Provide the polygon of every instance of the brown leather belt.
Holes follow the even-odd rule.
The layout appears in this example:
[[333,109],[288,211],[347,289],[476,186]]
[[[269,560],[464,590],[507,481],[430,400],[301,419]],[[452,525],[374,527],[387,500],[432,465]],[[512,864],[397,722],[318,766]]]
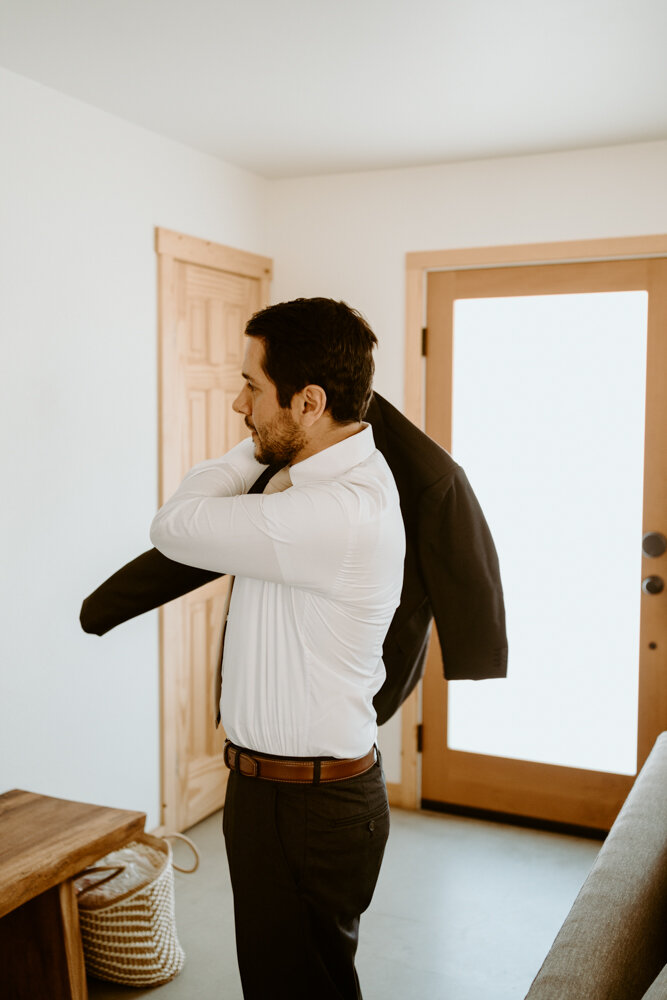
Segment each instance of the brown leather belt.
[[224,746],[223,755],[224,763],[231,771],[235,771],[245,776],[281,782],[317,784],[341,781],[361,774],[370,769],[376,762],[376,746],[372,747],[367,754],[362,757],[353,759],[335,759],[275,758],[238,747],[227,740]]

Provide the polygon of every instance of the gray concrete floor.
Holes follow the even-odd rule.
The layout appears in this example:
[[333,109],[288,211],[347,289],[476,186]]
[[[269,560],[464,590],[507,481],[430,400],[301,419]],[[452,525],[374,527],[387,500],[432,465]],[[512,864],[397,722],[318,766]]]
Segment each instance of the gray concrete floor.
[[[373,903],[362,919],[357,965],[365,1000],[522,1000],[601,846],[597,841],[460,817],[393,809],[390,839]],[[89,983],[91,1000],[125,1000],[150,996],[158,1000],[243,1000],[235,958],[232,901],[219,812],[188,831],[201,852],[201,866],[195,875],[175,873],[177,929],[187,962],[181,975],[165,986],[149,990],[123,988],[93,980]],[[188,848],[175,842],[174,855],[188,865]]]

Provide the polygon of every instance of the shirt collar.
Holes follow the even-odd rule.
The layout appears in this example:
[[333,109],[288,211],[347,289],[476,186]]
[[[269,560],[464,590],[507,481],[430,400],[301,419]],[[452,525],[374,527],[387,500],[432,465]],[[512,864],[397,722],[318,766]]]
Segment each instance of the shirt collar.
[[371,425],[366,423],[360,431],[290,467],[290,476],[294,486],[309,482],[336,479],[369,457],[376,449]]

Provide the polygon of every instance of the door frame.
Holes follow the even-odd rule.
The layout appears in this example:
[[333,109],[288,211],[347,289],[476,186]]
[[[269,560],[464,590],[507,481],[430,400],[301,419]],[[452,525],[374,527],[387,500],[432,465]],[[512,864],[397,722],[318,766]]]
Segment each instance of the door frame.
[[[422,429],[426,427],[426,354],[427,350],[426,307],[427,272],[548,264],[662,258],[667,257],[667,233],[641,236],[565,241],[561,242],[478,247],[412,252],[406,254],[406,323],[404,369],[404,414]],[[404,803],[418,809],[421,803],[421,767],[417,736],[422,715],[422,681],[402,707],[402,758],[401,792]],[[654,729],[658,719],[658,706],[652,706],[653,725],[640,734],[638,750],[638,771],[653,746],[648,729]],[[440,658],[437,636],[433,637],[429,651],[429,661]]]
[[[178,422],[177,407],[173,405],[177,390],[178,357],[177,338],[178,313],[174,270],[177,262],[193,264],[258,280],[260,284],[260,309],[268,305],[273,268],[272,259],[156,226],[155,231],[155,248],[158,264],[158,459],[159,505],[163,504],[177,487],[182,477],[181,452],[182,429]],[[178,831],[178,734],[175,717],[177,699],[173,696],[177,675],[173,651],[181,648],[180,637],[175,633],[174,616],[166,615],[162,607],[159,612],[159,660],[161,795],[161,830]]]

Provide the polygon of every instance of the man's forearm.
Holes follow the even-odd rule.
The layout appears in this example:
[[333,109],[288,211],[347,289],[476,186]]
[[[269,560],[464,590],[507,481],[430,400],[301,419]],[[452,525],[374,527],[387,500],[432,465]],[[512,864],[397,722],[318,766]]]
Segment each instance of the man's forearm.
[[[222,571],[203,569],[184,564],[168,557],[153,548],[129,562],[111,576],[83,601],[80,616],[81,627],[88,633],[102,635],[122,623],[192,591],[223,575],[227,570],[223,563]],[[246,481],[242,483],[244,490],[250,482],[249,492],[260,492],[276,470],[247,461]],[[261,473],[253,483],[252,478],[259,469]]]

